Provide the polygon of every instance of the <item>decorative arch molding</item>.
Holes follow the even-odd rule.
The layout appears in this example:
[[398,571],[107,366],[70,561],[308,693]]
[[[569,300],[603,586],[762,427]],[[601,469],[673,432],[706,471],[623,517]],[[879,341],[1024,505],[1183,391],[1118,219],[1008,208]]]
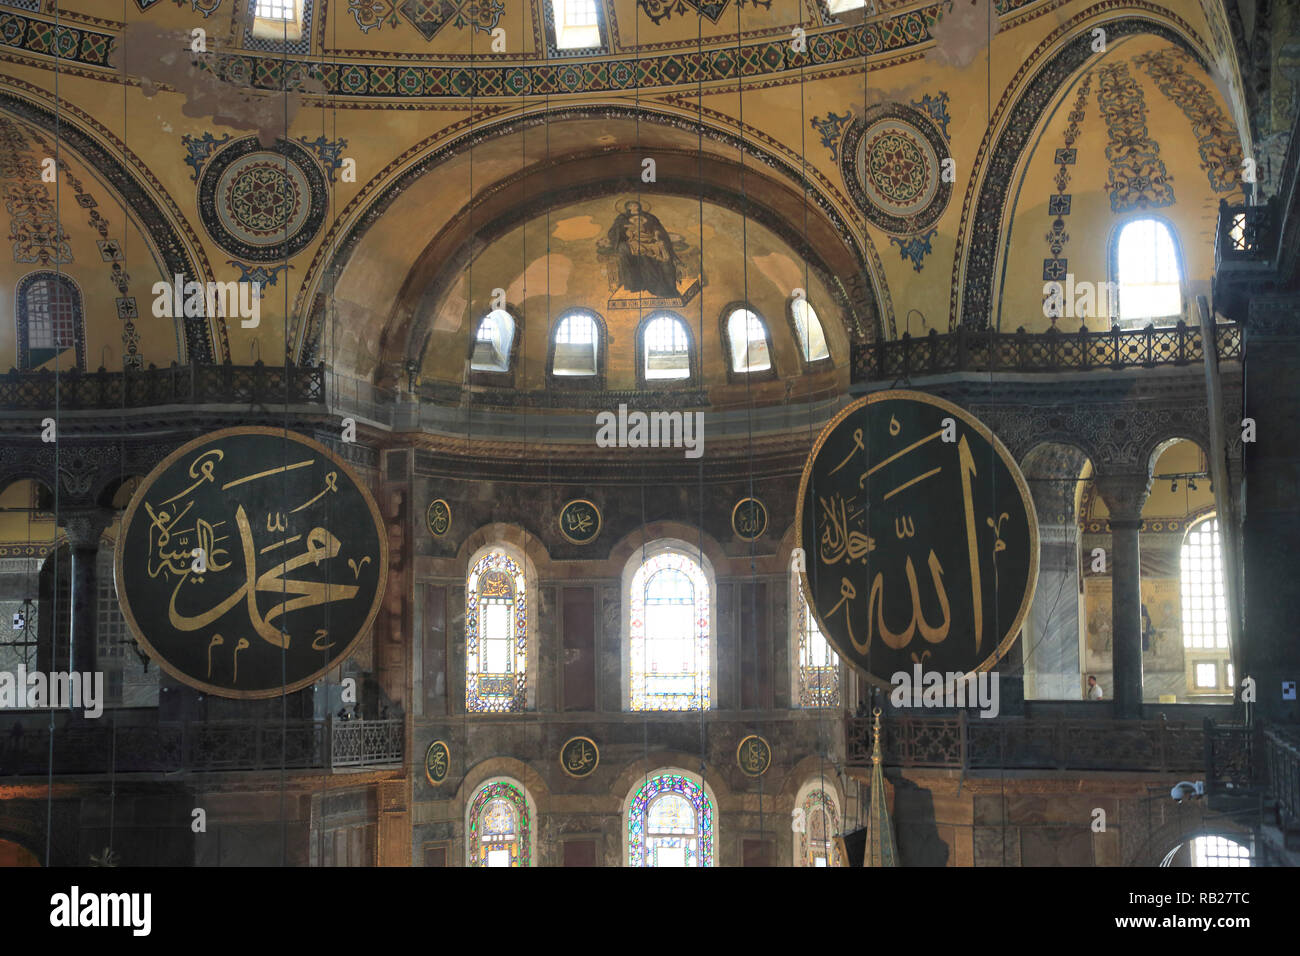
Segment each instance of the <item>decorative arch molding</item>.
[[[58,134],[62,145],[74,152],[87,167],[94,169],[125,204],[144,234],[148,236],[169,276],[179,274],[200,282],[212,281],[213,273],[198,239],[169,194],[138,157],[106,127],[68,101],[61,100],[57,115],[42,102],[46,92],[13,76],[1,76],[0,109],[52,135]],[[230,352],[225,320],[219,317],[210,320],[200,317],[178,320],[177,337],[181,361],[213,364],[228,360]]]
[[990,121],[980,145],[964,200],[959,224],[951,285],[949,327],[954,330],[959,323],[975,328],[986,328],[993,311],[994,278],[1002,247],[998,241],[1015,172],[1024,160],[1027,146],[1049,109],[1079,70],[1093,57],[1091,28],[1104,27],[1108,44],[1122,37],[1145,34],[1164,38],[1187,52],[1201,69],[1209,71],[1205,45],[1188,22],[1167,10],[1145,0],[1128,0],[1123,9],[1106,16],[1113,4],[1105,1],[1080,12],[1043,39],[1010,81]]
[[[354,198],[320,244],[295,303],[291,346],[298,361],[308,361],[318,348],[327,304],[322,286],[328,276],[340,276],[367,232],[408,187],[463,151],[500,137],[517,134],[550,123],[599,119],[638,121],[670,127],[745,155],[744,176],[764,179],[781,200],[764,206],[734,187],[743,166],[706,152],[655,148],[658,170],[656,193],[697,196],[702,178],[713,202],[747,214],[773,231],[803,257],[832,290],[842,311],[851,319],[846,330],[851,338],[872,340],[881,334],[880,295],[884,280],[880,259],[869,238],[859,239],[827,184],[805,178],[792,161],[748,137],[682,112],[613,104],[590,104],[513,115],[471,129],[467,122],[453,139],[422,153],[414,149],[383,171]],[[557,204],[600,196],[636,185],[636,180],[610,173],[612,149],[591,155],[559,157],[483,187],[464,208],[480,207],[472,233],[465,215],[450,224],[421,252],[395,302],[383,337],[379,379],[393,378],[406,362],[423,353],[424,343],[413,321],[418,303],[440,296],[448,283],[482,247],[517,224]],[[805,199],[811,213],[809,241],[789,224],[802,221]],[[560,189],[551,187],[561,166],[567,171]],[[394,176],[399,162],[409,163]]]

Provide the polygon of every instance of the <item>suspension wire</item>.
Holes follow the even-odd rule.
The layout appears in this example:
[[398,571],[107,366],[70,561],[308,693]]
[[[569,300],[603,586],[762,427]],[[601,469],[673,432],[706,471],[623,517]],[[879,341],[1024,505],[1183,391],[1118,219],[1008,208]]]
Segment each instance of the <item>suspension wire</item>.
[[[709,594],[709,639],[704,666],[708,674],[706,682],[700,683],[699,641],[693,638],[691,646],[695,669],[695,687],[696,703],[700,716],[699,736],[700,758],[699,769],[702,805],[710,805],[705,780],[707,764],[707,717],[706,692],[712,705],[715,697],[709,692],[716,676],[712,665],[717,639],[713,622],[718,619],[715,594]],[[699,190],[698,197],[700,247],[699,332],[697,338],[697,387],[704,395],[704,351],[706,339],[704,332],[704,244],[705,240],[703,216],[704,196],[703,169],[703,70],[697,71],[697,83],[699,120],[697,125]],[[707,589],[709,578],[703,574],[704,562],[703,550],[705,497],[703,478],[703,453],[697,460],[697,496],[699,511],[697,522],[697,564]],[[701,813],[696,823],[699,839],[700,864],[704,863],[705,834],[703,829],[704,817]],[[703,13],[697,15],[697,47],[700,52],[699,62],[703,64]],[[703,416],[701,412],[696,435],[697,444],[701,441]],[[713,807],[714,815],[718,815],[718,807]],[[716,592],[716,570],[713,579]],[[715,857],[718,849],[714,846]]]
[[[808,247],[808,199],[810,170],[807,158],[806,131],[806,57],[799,57],[801,196],[803,255],[804,326],[801,334],[798,321],[794,321],[796,341],[802,363],[811,359],[809,311],[810,267],[806,251]],[[787,590],[793,589],[791,608],[797,627],[793,665],[794,687],[800,699],[791,701],[791,707],[803,707],[805,682],[804,661],[810,650],[810,625],[814,619],[812,605],[805,600],[799,575],[793,571],[793,557],[787,566],[785,582]],[[838,821],[827,817],[826,803],[829,799],[826,789],[827,747],[830,737],[827,721],[829,701],[823,697],[819,678],[812,704],[818,715],[818,786],[823,798],[820,804],[822,824],[822,838],[827,845],[827,862],[831,862],[831,823],[838,829]],[[814,391],[809,387],[805,396],[808,413],[808,445],[810,453],[815,439],[813,431],[814,415]],[[812,27],[811,3],[805,15],[804,0],[799,0],[800,25],[806,21]],[[840,684],[839,662],[836,656],[835,684],[837,697],[842,701],[844,697]],[[805,812],[803,846],[811,845],[810,823]],[[798,855],[799,865],[806,866],[808,862],[806,851]],[[791,393],[787,390],[785,402],[789,406]],[[794,299],[788,307],[793,319]]]
[[[748,257],[747,236],[749,203],[746,178],[742,71],[737,67],[738,126],[740,133],[740,171],[739,180],[742,198],[741,231],[742,287],[744,301],[745,351],[744,355],[747,431],[748,475],[747,489],[752,512],[754,498],[753,400],[751,394],[751,380],[753,373],[750,358],[751,316],[755,315],[748,297]],[[757,627],[757,575],[756,564],[757,534],[749,540],[750,590],[750,628]],[[766,848],[764,808],[763,804],[765,771],[758,778],[759,836],[760,847]],[[735,4],[737,29],[737,64],[743,59],[743,42],[740,3]],[[753,672],[754,685],[761,706],[762,702],[761,662],[755,660]],[[735,341],[730,332],[734,311],[726,320],[726,327],[720,331],[734,351]],[[769,349],[768,362],[771,369],[775,370],[774,357]],[[731,355],[731,368],[737,367],[736,356]],[[757,722],[759,730],[766,729],[761,717]],[[765,335],[770,339],[770,331],[764,326]],[[770,636],[772,622],[768,620],[768,630]],[[722,349],[725,362],[726,347]]]
[[[287,651],[288,643],[283,615],[280,624],[281,693],[280,698],[281,733],[280,748],[280,781],[281,867],[287,866],[287,710]],[[289,454],[290,355],[288,335],[290,307],[288,290],[289,242],[289,218],[286,211],[284,222],[284,260],[286,276],[283,288],[283,315],[282,326],[283,348],[283,389],[284,403],[282,444],[282,464],[287,469]],[[289,165],[288,146],[290,139],[288,100],[287,19],[282,24],[280,68],[281,72],[282,111],[284,125],[283,137],[285,144],[283,168],[285,179],[289,179]],[[281,497],[285,503],[289,498],[287,471],[281,472]],[[281,578],[282,600],[287,603],[287,582]]]
[[[58,648],[59,551],[58,534],[60,507],[60,444],[57,433],[61,425],[61,372],[58,330],[54,327],[54,371],[55,425],[53,489],[54,504],[53,549],[53,589],[50,604],[52,615],[50,632],[52,652]],[[60,63],[59,47],[56,41],[54,47],[54,155],[56,173],[54,185],[55,222],[53,259],[56,277],[56,286],[61,297],[63,291],[61,247],[64,238],[61,222],[61,181],[57,174],[61,164]],[[50,707],[48,716],[47,808],[46,819],[46,866],[51,866],[52,840],[53,779],[55,727],[55,707]],[[72,671],[75,654],[75,647],[72,629],[74,618],[72,585],[70,581],[69,600],[68,668]],[[53,11],[55,37],[60,35],[60,11],[56,3]],[[71,535],[68,535],[69,558],[73,557]],[[51,653],[52,668],[57,665],[57,653]],[[75,311],[73,317],[73,332],[75,336]]]

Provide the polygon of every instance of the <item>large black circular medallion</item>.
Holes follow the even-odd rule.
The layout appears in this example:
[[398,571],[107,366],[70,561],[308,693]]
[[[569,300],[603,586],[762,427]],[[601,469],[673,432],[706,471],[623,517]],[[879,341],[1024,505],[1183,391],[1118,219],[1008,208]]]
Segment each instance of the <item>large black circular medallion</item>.
[[1032,602],[1038,571],[1039,543],[1035,512],[1027,486],[1013,458],[986,426],[956,405],[923,393],[896,389],[873,394],[847,405],[823,430],[803,471],[796,511],[797,544],[807,552],[801,585],[822,631],[838,652],[879,685],[888,685],[896,672],[913,673],[914,664],[926,672],[965,673],[990,669],[1013,644]]
[[374,500],[352,471],[326,447],[302,436],[275,428],[243,427],[217,431],[182,446],[147,475],[125,511],[115,553],[116,588],[123,615],[139,643],[169,675],[196,689],[231,698],[268,698],[306,687],[348,657],[371,627],[382,599],[387,575],[387,534]]
[[325,176],[309,151],[294,142],[279,139],[271,149],[264,148],[256,136],[240,139],[221,148],[204,167],[198,186],[199,217],[210,236],[223,250],[239,258],[260,262],[283,260],[302,250],[320,230],[328,204]]
[[425,764],[426,776],[432,786],[440,786],[446,779],[449,772],[450,762],[450,754],[448,745],[443,740],[434,740],[426,751]]
[[602,518],[600,511],[594,503],[585,499],[571,500],[561,508],[558,519],[561,533],[566,540],[577,545],[585,545],[595,540],[601,530]]
[[761,536],[767,528],[768,520],[767,510],[762,502],[756,498],[748,497],[740,500],[733,508],[732,517],[733,532],[743,540],[750,541],[754,540]]
[[953,185],[942,180],[942,160],[948,157],[948,146],[934,121],[922,111],[896,103],[869,108],[863,117],[856,118],[845,133],[840,152],[842,173],[850,194],[855,202],[873,224],[890,233],[908,235],[923,231],[933,225],[946,209]]
[[583,736],[576,736],[565,742],[560,751],[559,760],[563,771],[571,777],[580,778],[588,776],[595,770],[599,763],[599,750],[593,739]]
[[750,735],[742,739],[738,745],[736,758],[739,769],[747,776],[758,777],[765,773],[770,766],[772,756],[770,745],[762,736]]

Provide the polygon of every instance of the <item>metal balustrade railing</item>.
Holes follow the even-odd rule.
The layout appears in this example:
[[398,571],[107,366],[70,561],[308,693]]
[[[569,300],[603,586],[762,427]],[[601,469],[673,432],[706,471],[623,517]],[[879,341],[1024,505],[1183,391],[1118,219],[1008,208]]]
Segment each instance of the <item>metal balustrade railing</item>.
[[[882,749],[885,765],[898,767],[977,770],[1031,769],[1195,772],[1204,766],[1204,730],[1201,724],[1110,719],[970,718],[960,713],[950,717],[891,717],[882,721]],[[871,718],[846,717],[846,761],[851,766],[868,766],[871,758]]]
[[1276,801],[1278,822],[1285,831],[1300,831],[1300,734],[1293,727],[1289,732],[1277,727],[1269,727],[1264,734],[1263,746],[1268,783],[1268,791],[1271,798]]
[[[954,372],[1056,372],[1150,368],[1163,365],[1181,366],[1204,361],[1203,329],[1180,322],[1172,326],[1125,330],[1115,327],[1108,331],[987,332],[962,326],[945,335],[932,330],[928,336],[913,338],[907,334],[897,340],[852,346],[852,382],[857,383]],[[1241,328],[1237,323],[1221,323],[1214,327],[1220,361],[1242,358]]]
[[52,749],[47,716],[30,712],[7,714],[0,726],[0,777],[48,773],[53,759],[53,774],[146,773],[241,771],[374,768],[401,767],[404,751],[404,719],[367,720],[214,721],[182,723],[146,723],[114,727],[109,714],[100,720],[72,722],[58,714]]
[[265,365],[259,361],[251,365],[179,365],[110,371],[83,372],[73,368],[56,374],[50,370],[26,371],[11,370],[0,375],[0,409],[48,411],[58,407],[63,410],[136,408],[182,404],[222,404],[251,405],[275,403],[325,404],[325,364],[313,366]]

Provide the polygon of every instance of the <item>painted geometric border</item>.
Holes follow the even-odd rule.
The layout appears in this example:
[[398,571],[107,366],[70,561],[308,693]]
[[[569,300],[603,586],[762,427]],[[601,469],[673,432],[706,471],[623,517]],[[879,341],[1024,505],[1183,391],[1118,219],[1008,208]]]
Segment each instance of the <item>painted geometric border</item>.
[[[212,239],[224,250],[238,257],[260,262],[284,260],[299,252],[311,242],[323,224],[328,204],[328,191],[323,174],[311,154],[296,143],[279,140],[267,151],[256,136],[249,136],[226,145],[215,154],[205,167],[198,186],[198,207],[200,220]],[[260,151],[278,153],[294,164],[304,175],[308,183],[310,195],[302,199],[310,204],[306,220],[298,230],[283,241],[263,246],[252,245],[242,241],[224,226],[216,209],[216,191],[222,175],[235,161],[251,153]]]
[[909,235],[924,231],[940,218],[946,208],[952,192],[952,183],[943,181],[938,168],[928,171],[939,180],[935,196],[924,209],[908,217],[895,216],[872,200],[862,187],[857,162],[859,140],[871,125],[882,119],[897,119],[913,127],[925,137],[940,162],[949,155],[949,148],[934,122],[919,110],[897,103],[891,103],[868,109],[863,117],[856,118],[844,135],[840,151],[841,170],[849,193],[859,208],[874,225],[892,234]]
[[[959,313],[962,324],[975,328],[986,328],[991,314],[993,275],[1002,220],[1014,170],[1033,132],[1064,83],[1093,57],[1091,30],[1083,30],[1041,66],[1033,77],[1019,85],[1025,90],[1007,114],[983,174],[980,190],[974,209],[963,209],[963,220],[970,214],[971,232],[965,244],[969,251],[963,279],[960,243],[954,262],[949,326],[955,327]],[[1185,50],[1202,69],[1209,70],[1203,58],[1182,35],[1167,25],[1141,17],[1132,16],[1105,23],[1108,45],[1120,37],[1147,34],[1163,38]],[[965,290],[957,312],[959,289]],[[1042,44],[1049,44],[1053,38],[1048,36]]]

